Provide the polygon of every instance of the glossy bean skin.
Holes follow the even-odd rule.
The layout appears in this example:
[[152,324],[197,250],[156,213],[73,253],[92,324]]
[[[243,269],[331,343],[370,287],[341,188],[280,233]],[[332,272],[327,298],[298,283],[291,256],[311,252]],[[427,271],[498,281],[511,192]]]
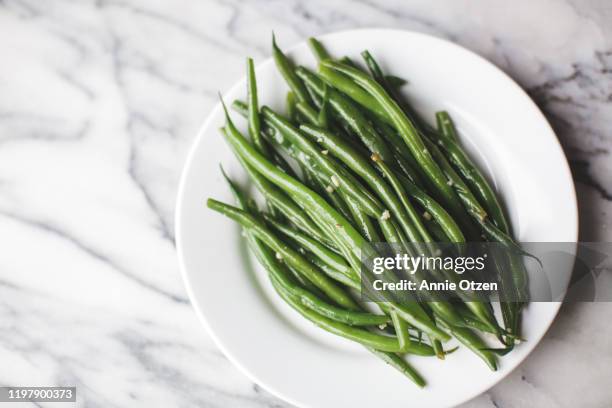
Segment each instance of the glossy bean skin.
[[464,235],[460,227],[449,213],[431,197],[412,182],[406,178],[399,176],[400,180],[406,191],[416,202],[428,212],[443,230],[451,242],[460,243],[464,243],[466,240]]
[[320,41],[319,41],[315,38],[312,37],[307,40],[310,49],[317,59],[317,60],[321,61],[319,60],[329,59],[330,57],[329,53],[326,50]]
[[445,157],[434,143],[427,138],[424,138],[424,143],[428,148],[434,158],[439,165],[447,179],[447,185],[455,190],[465,209],[469,215],[473,217],[476,222],[481,222],[487,218],[488,214],[470,190],[467,185],[456,172]]
[[[436,310],[436,311],[442,315],[448,320],[459,324],[461,321],[460,317],[455,313],[450,305],[446,302],[439,301],[435,301],[431,303]],[[364,170],[364,174],[359,174],[363,176],[369,171],[370,176],[374,175],[373,176],[372,182],[380,182],[375,172],[368,165],[351,167],[349,163],[345,163],[347,164],[356,171],[359,171],[359,169]],[[417,232],[413,230],[411,238],[413,242],[419,242],[420,238]],[[398,231],[388,228],[387,231],[392,231],[400,237],[402,236],[398,232]],[[346,157],[355,159],[359,156],[354,154],[350,154]],[[393,193],[389,190],[386,191],[393,197]],[[265,115],[266,111],[264,108],[264,117],[269,117]],[[328,138],[331,138],[331,135],[327,135]],[[331,144],[328,148],[332,149]],[[321,136],[320,134],[317,136],[317,137]],[[436,335],[440,335],[437,332]],[[383,221],[383,226],[385,223]],[[374,183],[372,186],[374,187]],[[401,241],[401,237],[399,240]]]
[[[421,377],[398,355],[425,336],[430,345],[424,354],[445,358],[446,353],[441,343],[453,336],[481,357],[493,369],[497,364],[495,356],[511,349],[519,335],[521,302],[501,303],[506,329],[500,328],[492,315],[489,303],[465,297],[458,291],[452,291],[464,302],[448,302],[426,295],[406,304],[387,298],[379,305],[383,315],[366,312],[357,304],[350,305],[351,298],[346,288],[362,290],[361,279],[368,279],[362,270],[360,251],[370,242],[382,241],[410,247],[413,242],[431,243],[436,240],[460,243],[482,237],[517,250],[516,262],[523,254],[511,238],[509,229],[495,213],[495,193],[486,183],[459,144],[456,130],[446,113],[436,115],[439,130],[434,129],[410,105],[397,90],[405,81],[384,73],[369,52],[361,53],[370,74],[347,58],[335,61],[319,41],[312,39],[308,42],[319,64],[319,73],[296,66],[281,52],[273,38],[273,52],[276,64],[290,88],[286,105],[288,115],[279,115],[265,107],[260,110],[253,61],[247,60],[247,103],[234,103],[247,120],[250,142],[239,133],[229,118],[223,131],[227,141],[266,200],[266,212],[260,212],[252,198],[242,207],[257,225],[243,229],[249,245],[267,253],[265,261],[276,273],[266,267],[275,288],[287,303],[301,314],[305,313],[331,331],[357,341],[420,385],[424,383]],[[354,149],[344,160],[313,135],[313,129],[330,133]],[[478,337],[477,332],[493,333],[507,349],[488,349]],[[513,274],[504,280],[511,291],[526,283]],[[441,279],[434,271],[418,271],[417,281],[430,274]],[[363,158],[358,167],[347,165],[355,157]],[[303,223],[287,216],[299,212]],[[378,322],[389,325],[379,331],[373,328]],[[509,257],[506,267],[498,270],[512,270],[512,261]],[[413,341],[410,333],[416,329],[419,340]],[[322,291],[323,279],[332,286]],[[421,158],[415,147],[424,147]],[[222,204],[212,202],[218,211]],[[226,207],[221,210],[227,213],[234,211]],[[329,289],[337,284],[338,292]],[[303,257],[296,259],[290,251]],[[280,249],[283,242],[289,249]],[[373,348],[376,343],[384,350]]]
[[347,275],[351,273],[350,266],[346,263],[342,257],[317,241],[307,235],[295,230],[289,226],[283,224],[271,218],[267,217],[266,220],[274,229],[296,241],[301,247],[311,252],[334,269]]
[[[334,232],[334,239],[341,241],[348,248],[353,252],[365,246],[366,241],[347,219],[342,216],[320,196],[314,191],[306,187],[298,180],[288,175],[276,167],[252,147],[236,128],[228,117],[226,139],[239,155],[256,169],[260,174],[283,190],[296,201],[300,202],[305,210],[318,215],[316,220]],[[353,253],[359,259],[360,255],[357,251]]]
[[425,381],[419,373],[400,357],[396,354],[392,353],[384,353],[384,355],[381,351],[374,349],[369,349],[371,352],[396,369],[401,372],[407,377],[412,380],[415,384],[422,388],[426,385]]
[[461,211],[460,205],[453,190],[448,184],[445,176],[434,160],[414,125],[406,116],[402,110],[394,100],[387,94],[383,87],[370,77],[356,69],[334,61],[329,60],[325,60],[320,63],[322,67],[325,67],[348,76],[360,86],[370,93],[385,111],[396,129],[410,149],[413,156],[421,167],[424,174],[431,182],[440,198],[447,207],[453,212],[460,213]]
[[[439,132],[442,136],[437,139],[438,144],[444,151],[448,160],[452,163],[485,208],[495,226],[491,226],[486,220],[482,221],[481,225],[488,237],[495,241],[506,244],[510,247],[516,246],[510,236],[510,228],[501,205],[494,191],[483,175],[458,143],[457,132],[451,119],[447,112],[442,111],[436,114],[439,127]],[[508,290],[516,290],[516,297],[512,299],[521,301],[509,306],[517,309],[521,303],[528,301],[528,277],[522,261],[518,256],[511,256],[507,263],[511,271],[514,289],[508,287]],[[518,330],[517,317],[519,313],[515,310],[511,313],[508,312],[504,315],[510,315],[511,326],[514,326],[514,331]]]
[[395,329],[399,345],[402,350],[406,350],[410,349],[411,341],[407,323],[398,315],[396,311],[391,311],[390,315]]
[[[467,292],[459,289],[457,292],[461,298],[465,301],[469,308],[473,310],[477,315],[483,319],[484,324],[491,325],[491,327],[496,327],[495,320],[492,314],[488,313],[487,305],[484,304],[479,301],[475,301],[480,297],[471,292]],[[387,179],[392,181],[392,185],[396,188],[398,194],[401,198],[405,196],[402,186],[399,180],[388,168],[385,164],[379,161],[377,163],[381,168]],[[458,285],[458,276],[452,272],[443,274],[440,278],[442,281],[444,278],[448,279]],[[425,242],[430,243],[433,241],[429,235],[425,235]],[[463,325],[463,321],[456,319],[453,323]],[[433,273],[437,276],[440,273],[436,271],[430,271]]]
[[442,124],[442,133],[446,136],[438,138],[437,143],[440,148],[444,150],[448,159],[463,178],[471,190],[486,209],[487,213],[495,224],[499,228],[505,233],[509,233],[509,226],[501,206],[494,191],[483,175],[455,140],[456,138],[456,132],[450,118],[446,112],[438,112],[437,117],[443,117],[440,120]]
[[377,62],[367,49],[361,53],[361,54],[372,76],[401,107],[408,117],[414,123],[421,133],[429,133],[434,129],[415,111],[413,107],[409,104],[397,93],[396,88],[389,83],[389,76],[385,75]]
[[310,103],[310,98],[304,85],[296,75],[295,75],[293,63],[288,59],[278,46],[274,34],[272,40],[273,58],[278,69],[292,91],[298,101]]
[[425,184],[423,178],[418,170],[418,164],[412,155],[401,137],[395,131],[391,126],[374,119],[375,126],[379,129],[379,132],[388,143],[393,152],[397,165],[409,179],[419,187],[423,187]]
[[[245,229],[249,246],[260,262],[274,279],[279,283],[280,287],[304,305],[316,312],[333,320],[350,325],[361,326],[376,326],[390,322],[390,317],[383,315],[377,315],[365,312],[348,310],[336,307],[323,301],[311,292],[302,288],[290,279],[288,272],[271,253],[269,248],[264,245],[251,230]],[[247,201],[237,187],[222,170],[223,175],[230,187],[240,209],[244,211],[248,211],[253,215],[253,211],[249,211]]]
[[[318,221],[334,231],[334,236],[348,252],[352,253],[353,262],[357,261],[356,270],[360,270],[358,262],[361,257],[361,251],[368,248],[366,241],[347,219],[343,217],[321,197],[298,181],[289,176],[268,161],[249,144],[228,119],[226,136],[228,141],[240,155],[265,177],[301,202],[303,206],[316,215]],[[392,308],[397,311],[399,315],[413,326],[429,333],[434,337],[442,341],[447,341],[449,336],[433,324],[418,304],[418,302],[403,304],[390,304]]]
[[238,156],[239,160],[256,187],[264,196],[266,200],[272,203],[276,209],[282,213],[285,217],[301,229],[306,232],[316,237],[323,242],[330,246],[330,241],[322,232],[319,228],[297,204],[286,195],[283,191],[279,189],[262,176],[249,164]]
[[410,344],[407,348],[407,351],[401,349],[396,338],[380,335],[335,321],[319,314],[297,302],[295,298],[278,289],[277,283],[273,280],[278,293],[288,303],[299,313],[319,327],[329,332],[337,335],[357,342],[366,346],[380,351],[384,351],[396,353],[400,352],[425,356],[429,356],[433,355],[433,349],[426,345],[419,343]]
[[259,112],[259,108],[257,86],[253,59],[249,58],[247,60],[247,93],[248,115],[248,125],[249,135],[258,149],[263,152],[267,152],[261,138],[261,130]]
[[345,142],[332,133],[320,128],[308,125],[301,125],[300,128],[310,139],[318,142],[362,178],[378,195],[400,224],[409,240],[413,242],[420,242],[424,239],[419,228],[414,224],[422,224],[418,216],[411,205],[406,208],[403,207],[400,201],[389,186],[379,175],[369,162],[365,159]]
[[[494,225],[488,218],[488,214],[461,177],[455,171],[437,146],[430,139],[425,139],[427,145],[438,162],[463,203],[467,211],[483,230],[484,234],[494,241],[502,243],[511,248],[519,248],[510,237]],[[502,276],[502,289],[510,300],[528,299],[527,277],[521,257],[509,255],[507,260],[499,260],[497,267],[502,274],[511,274],[511,282]],[[518,317],[520,313],[520,301],[503,304],[504,320],[508,329],[512,330],[514,335],[518,330]]]
[[378,153],[385,161],[392,161],[393,154],[382,138],[377,133],[372,125],[361,113],[351,100],[336,90],[326,86],[324,81],[318,77],[318,75],[304,67],[299,66],[295,73],[303,80],[307,87],[309,87],[317,94],[322,96],[327,88],[329,95],[329,102],[335,112],[339,117],[359,138],[368,148],[373,153]]
[[467,328],[448,325],[444,322],[440,322],[442,326],[450,332],[456,339],[467,347],[483,360],[492,371],[497,371],[497,358],[492,352],[487,350],[487,345],[471,330]]
[[448,112],[444,111],[436,112],[436,120],[438,131],[439,136],[444,138],[449,141],[457,143],[459,140],[454,124]]
[[[294,178],[298,178],[296,173],[283,156],[279,155],[276,151],[271,151],[268,144],[266,148],[268,154],[264,154],[265,157],[269,159],[284,172]],[[232,104],[232,108],[242,116],[248,119],[248,107],[247,103],[239,100],[235,100]],[[265,134],[269,137],[273,136],[274,130],[264,124],[261,127],[261,132],[262,138]],[[265,139],[262,139],[262,143],[266,145]]]
[[338,304],[349,309],[355,310],[357,306],[347,293],[338,286],[309,262],[300,254],[285,244],[262,223],[251,215],[244,211],[210,198],[207,202],[207,206],[211,209],[220,213],[230,218],[238,223],[279,254],[279,256],[298,270],[310,281],[328,296]]
[[298,151],[297,155],[306,155],[305,160],[312,160],[321,170],[326,177],[326,181],[329,186],[337,187],[345,191],[359,202],[363,209],[373,216],[381,216],[382,210],[376,200],[372,198],[356,179],[341,167],[337,165],[327,157],[309,141],[295,128],[280,115],[268,108],[264,106],[262,110],[263,117],[276,129],[283,138],[287,138],[289,143],[293,144]]
[[[321,129],[303,125],[301,128],[307,134],[321,143],[333,154],[338,156],[345,164],[351,168],[364,179],[369,179],[369,184],[378,191],[381,196],[387,198],[386,202],[394,208],[400,207],[399,203],[392,191],[373,169],[369,163],[353,150],[345,143],[334,135]],[[452,313],[452,308],[443,302],[436,302],[434,306],[438,312],[445,314],[449,320],[451,319],[458,324],[462,321],[456,314]],[[420,235],[418,230],[413,230],[413,235],[409,237],[413,243],[426,242],[432,242],[431,238],[425,230],[424,235]],[[425,229],[418,215],[407,201],[403,203],[413,211],[412,219],[416,222],[420,223],[421,229]],[[401,188],[399,180],[395,179],[393,173],[389,171],[385,166],[386,172],[387,180],[395,181],[394,185],[398,188]],[[403,191],[398,191],[401,197],[404,197]],[[379,160],[379,165],[384,166],[383,162]],[[402,239],[394,239],[399,242]],[[412,221],[407,220],[408,223]],[[386,231],[393,231],[389,229]]]
[[[304,302],[302,297],[302,303],[316,311],[322,312],[328,317],[334,317],[337,321],[355,324],[360,323],[368,324],[370,323],[379,324],[378,322],[386,323],[388,318],[386,316],[374,315],[367,313],[338,310],[332,306],[319,301],[312,301],[312,296],[308,293],[307,298],[311,298],[311,300]],[[421,376],[405,361],[396,354],[382,351],[371,347],[367,347],[368,350],[388,364],[392,366],[401,372],[420,387],[424,386],[425,382]],[[258,258],[267,270],[270,275],[274,275],[278,278],[283,276],[278,264],[271,256],[263,244],[256,239],[252,234],[247,232],[247,237],[250,246]],[[246,200],[235,185],[222,170],[223,175],[227,181],[239,204],[242,209],[246,209]],[[426,355],[430,353],[425,347],[412,348],[418,354],[422,354]],[[403,350],[407,349],[406,345],[400,344],[398,339],[398,346]],[[282,284],[282,280],[276,279],[278,283],[276,286],[280,288]],[[316,305],[316,309],[312,307]]]
[[366,213],[362,211],[358,204],[350,197],[346,197],[346,201],[349,207],[352,219],[355,220],[355,225],[359,228],[363,236],[370,242],[381,242],[382,239],[377,229],[371,219]]
[[[319,70],[319,75],[326,81],[328,85],[332,86],[339,90],[343,93],[347,95],[356,102],[373,113],[378,118],[382,121],[390,125],[394,124],[385,110],[375,98],[370,95],[367,91],[360,87],[355,85],[351,78],[324,65],[320,65]],[[351,68],[358,69],[350,65],[345,64]]]
[[[282,291],[299,303],[322,316],[334,321],[351,326],[376,326],[388,323],[390,320],[388,316],[358,311],[348,310],[331,305],[318,298],[310,292],[301,288],[292,282],[288,277],[286,272],[281,269],[281,266],[270,253],[263,248],[259,248],[257,256],[260,261],[270,273],[272,278],[278,285],[277,289]],[[398,349],[403,350],[401,346],[398,341]],[[250,239],[257,239],[253,237]]]

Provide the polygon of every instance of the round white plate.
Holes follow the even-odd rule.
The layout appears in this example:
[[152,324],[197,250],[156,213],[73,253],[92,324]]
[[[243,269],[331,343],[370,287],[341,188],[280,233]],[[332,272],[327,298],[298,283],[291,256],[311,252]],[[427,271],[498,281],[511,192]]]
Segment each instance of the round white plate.
[[[520,363],[538,343],[558,313],[559,303],[532,303],[524,314],[524,334],[527,341],[501,360],[498,372],[491,372],[482,361],[463,347],[443,361],[433,358],[413,357],[409,359],[429,384],[420,390],[399,373],[379,361],[360,346],[322,331],[303,319],[279,300],[268,283],[265,274],[246,253],[237,225],[204,207],[206,198],[211,197],[232,203],[232,197],[217,167],[221,162],[232,178],[245,183],[245,176],[218,131],[224,121],[218,105],[206,120],[190,152],[180,185],[176,217],[177,245],[182,272],[190,298],[201,320],[226,356],[255,382],[282,399],[302,407],[451,407],[476,396],[498,382]],[[418,109],[430,118],[436,110],[447,109],[456,121],[465,145],[490,176],[503,197],[519,240],[527,242],[574,242],[577,238],[577,211],[574,187],[566,159],[552,129],[536,106],[515,82],[490,63],[473,53],[452,43],[418,33],[383,29],[366,29],[329,34],[320,38],[331,54],[338,57],[347,55],[357,61],[362,50],[369,49],[385,70],[409,80],[410,84],[403,89]],[[260,102],[282,111],[287,88],[270,59],[257,66]],[[304,42],[286,51],[295,61],[313,67],[315,62]],[[223,96],[226,102],[246,98],[244,78]],[[235,121],[245,130],[245,122],[236,114]]]

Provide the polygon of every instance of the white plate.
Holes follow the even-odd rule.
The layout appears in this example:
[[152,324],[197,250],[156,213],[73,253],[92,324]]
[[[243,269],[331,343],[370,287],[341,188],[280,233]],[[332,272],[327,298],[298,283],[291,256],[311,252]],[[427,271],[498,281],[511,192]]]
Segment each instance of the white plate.
[[[254,381],[275,395],[300,407],[407,407],[447,407],[456,405],[480,394],[502,379],[532,351],[553,321],[559,308],[559,303],[533,303],[524,315],[524,334],[528,340],[502,359],[499,370],[493,373],[475,355],[463,348],[443,361],[432,358],[413,357],[410,361],[429,383],[425,389],[418,389],[409,380],[371,355],[360,346],[317,329],[282,303],[274,293],[263,272],[247,255],[236,224],[205,208],[205,198],[212,197],[233,203],[232,198],[217,167],[221,162],[232,177],[244,183],[245,176],[218,132],[224,120],[218,105],[206,120],[190,152],[180,185],[176,217],[177,244],[180,262],[187,289],[198,315],[226,356]],[[566,159],[550,126],[533,102],[510,78],[484,59],[452,43],[418,33],[381,29],[367,29],[330,34],[320,38],[333,56],[347,55],[358,61],[361,50],[369,49],[387,71],[408,79],[411,84],[404,88],[419,110],[431,117],[436,110],[446,109],[452,114],[468,148],[491,177],[503,197],[519,240],[534,242],[574,242],[577,238],[577,211],[574,187]],[[272,61],[268,60],[256,66],[261,103],[283,110],[286,88]],[[290,57],[299,62],[314,67],[314,60],[304,42],[288,50]],[[246,96],[244,78],[223,96],[227,102]],[[244,130],[244,121],[233,115]]]

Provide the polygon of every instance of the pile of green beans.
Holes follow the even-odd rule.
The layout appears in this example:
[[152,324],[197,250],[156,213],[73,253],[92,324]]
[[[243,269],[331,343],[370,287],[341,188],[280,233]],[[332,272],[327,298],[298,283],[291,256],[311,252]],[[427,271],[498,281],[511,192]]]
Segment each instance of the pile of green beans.
[[[501,300],[501,318],[499,323],[489,299],[458,289],[455,300],[449,301],[428,292],[427,297],[401,302],[388,298],[376,303],[377,311],[368,310],[355,295],[361,289],[362,251],[374,251],[369,243],[386,242],[409,248],[416,244],[425,250],[434,242],[464,243],[484,238],[514,248],[510,227],[503,208],[494,190],[463,148],[450,115],[446,112],[436,113],[437,129],[417,113],[398,90],[407,81],[385,73],[367,50],[362,53],[365,70],[347,57],[334,59],[317,39],[310,39],[309,44],[318,63],[318,70],[297,66],[282,51],[273,37],[272,46],[274,62],[289,88],[286,115],[260,105],[253,59],[247,58],[247,101],[235,100],[231,106],[247,120],[248,136],[241,134],[222,100],[226,121],[221,132],[266,204],[263,209],[221,170],[236,200],[235,207],[209,198],[208,207],[236,221],[241,227],[251,250],[265,269],[276,292],[295,311],[322,329],[358,343],[422,387],[426,382],[407,361],[408,356],[436,356],[441,359],[453,351],[442,344],[453,338],[475,353],[494,371],[498,366],[498,356],[508,353],[520,339],[520,315],[527,302],[525,269],[519,256],[507,256],[499,284],[512,301]],[[485,340],[485,335],[502,344],[492,348]],[[418,282],[425,278],[418,270],[412,277]],[[456,279],[453,273],[443,272],[441,278]],[[440,271],[424,271],[435,277]]]

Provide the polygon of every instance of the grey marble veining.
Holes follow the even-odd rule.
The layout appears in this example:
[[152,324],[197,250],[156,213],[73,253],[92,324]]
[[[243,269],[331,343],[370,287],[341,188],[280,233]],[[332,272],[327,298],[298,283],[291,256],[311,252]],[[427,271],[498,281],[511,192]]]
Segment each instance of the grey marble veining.
[[[582,240],[612,240],[608,219],[612,206],[612,102],[612,3],[604,0],[441,1],[363,0],[149,1],[0,0],[0,244],[0,384],[76,384],[79,388],[79,405],[108,407],[127,406],[285,407],[283,403],[254,385],[224,358],[195,318],[181,282],[174,249],[173,212],[179,174],[188,149],[204,117],[216,101],[216,95],[242,76],[245,54],[260,60],[268,56],[272,29],[286,46],[312,35],[356,27],[395,27],[425,32],[455,41],[486,57],[517,80],[527,90],[552,122],[572,166],[579,198]],[[612,329],[608,322],[612,304],[567,304],[545,338],[525,363],[496,387],[465,405],[469,407],[608,407],[612,402]]]

